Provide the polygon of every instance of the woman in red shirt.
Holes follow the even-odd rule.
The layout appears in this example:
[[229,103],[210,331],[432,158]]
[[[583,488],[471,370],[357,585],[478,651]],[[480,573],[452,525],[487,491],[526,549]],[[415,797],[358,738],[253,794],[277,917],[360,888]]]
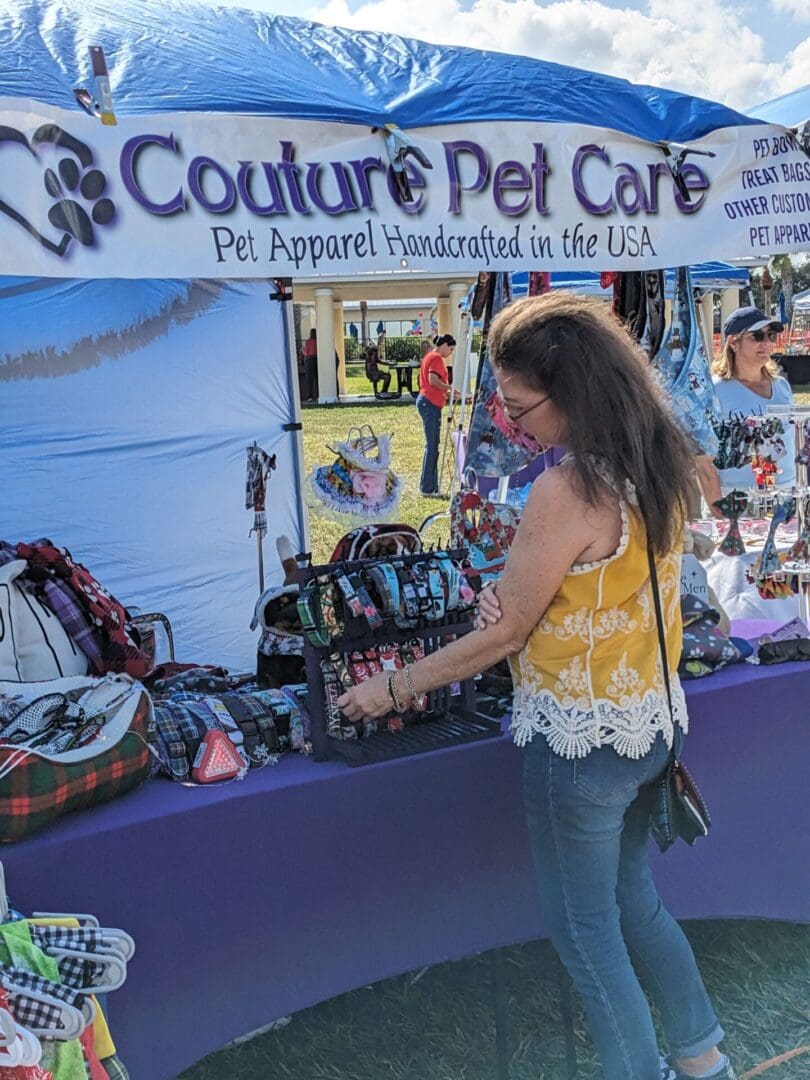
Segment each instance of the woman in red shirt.
[[426,443],[420,485],[421,495],[436,495],[438,491],[438,464],[442,409],[451,391],[446,363],[457,343],[451,334],[444,334],[434,339],[434,348],[424,356],[421,363],[419,379],[419,395],[415,403],[424,427]]

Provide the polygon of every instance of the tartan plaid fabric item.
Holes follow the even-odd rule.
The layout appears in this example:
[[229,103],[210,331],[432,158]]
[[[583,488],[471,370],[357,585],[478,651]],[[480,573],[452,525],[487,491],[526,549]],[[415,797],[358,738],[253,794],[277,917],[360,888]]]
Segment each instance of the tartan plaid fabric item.
[[116,1054],[109,1057],[102,1059],[102,1065],[106,1071],[110,1080],[130,1080],[128,1071],[118,1055]]
[[[204,695],[185,690],[176,690],[170,696],[154,698],[155,723],[153,745],[160,761],[152,763],[152,773],[163,773],[181,782],[188,779],[199,746],[208,731],[213,729],[223,731],[246,757],[251,767],[265,764],[268,754],[278,752],[279,746],[272,706],[261,695],[265,693],[234,692]],[[229,726],[217,711],[217,706],[224,706],[234,723]],[[230,730],[235,726],[241,735]],[[290,711],[285,702],[285,713]]]
[[[150,700],[145,692],[141,692],[128,732],[116,745],[102,751],[96,757],[83,761],[67,764],[39,757],[35,752],[24,758],[0,778],[0,842],[12,842],[43,828],[65,813],[105,802],[134,788],[148,776],[147,726],[151,707]],[[0,745],[0,773],[21,754],[18,749]]]
[[74,561],[66,548],[57,548],[49,539],[40,539],[30,544],[18,543],[17,548],[18,557],[28,561],[26,575],[29,581],[43,581],[50,577],[63,579],[70,587],[78,604],[83,607],[90,622],[96,626],[102,657],[102,668],[96,673],[125,672],[135,678],[143,677],[152,665],[130,632],[128,615],[123,605],[104,588],[83,565]]
[[154,706],[155,722],[155,737],[153,743],[162,767],[152,771],[163,771],[173,779],[186,780],[190,777],[191,766],[201,742],[207,732],[213,729],[224,731],[224,727],[214,711],[205,702],[204,697],[186,692],[178,692],[169,699],[155,700]]
[[[61,579],[55,577],[42,583],[43,600],[57,618],[72,639],[93,664],[94,670],[103,671],[103,665],[101,649],[98,639],[98,632],[76,600],[75,595],[69,585]],[[31,586],[23,574],[23,585]]]

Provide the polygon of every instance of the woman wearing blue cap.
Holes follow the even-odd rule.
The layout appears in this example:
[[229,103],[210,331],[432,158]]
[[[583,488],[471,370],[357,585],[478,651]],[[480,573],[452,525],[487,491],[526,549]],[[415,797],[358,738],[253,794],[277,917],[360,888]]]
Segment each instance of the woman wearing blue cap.
[[[772,354],[778,335],[785,329],[780,321],[768,318],[760,309],[750,306],[737,309],[726,320],[723,328],[724,342],[723,352],[712,363],[713,380],[723,420],[740,415],[748,417],[763,414],[770,405],[793,405],[793,394],[789,383],[781,374]],[[785,454],[777,461],[776,487],[789,488],[795,484],[795,451],[792,425],[785,423]],[[745,490],[752,486],[753,480],[750,466],[718,470],[723,493],[736,489]]]

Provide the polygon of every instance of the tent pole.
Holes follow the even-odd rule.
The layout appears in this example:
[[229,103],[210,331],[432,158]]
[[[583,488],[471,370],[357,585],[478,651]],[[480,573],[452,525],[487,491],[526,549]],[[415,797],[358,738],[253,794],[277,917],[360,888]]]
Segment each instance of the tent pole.
[[[285,336],[284,347],[286,352],[291,409],[291,420],[297,427],[290,432],[293,442],[298,497],[297,502],[300,551],[310,552],[310,539],[309,522],[304,502],[305,481],[303,440],[301,426],[301,409],[295,339],[293,304],[286,301],[283,305],[284,317],[283,321]],[[292,290],[292,279],[285,279],[285,286]]]

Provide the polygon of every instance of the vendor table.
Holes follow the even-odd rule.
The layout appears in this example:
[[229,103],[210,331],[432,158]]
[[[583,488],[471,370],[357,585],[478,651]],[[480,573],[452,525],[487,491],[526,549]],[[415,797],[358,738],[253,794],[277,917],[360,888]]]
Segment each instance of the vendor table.
[[[419,395],[418,376],[421,364],[417,362],[392,363],[387,366],[396,373],[397,385],[396,391],[391,391],[398,397],[402,396],[403,390],[407,389],[408,393],[415,399]],[[452,384],[452,366],[448,366],[448,379]],[[414,387],[414,375],[416,375],[416,384]]]
[[[232,1039],[277,1018],[347,991],[411,969],[543,936],[521,801],[521,752],[505,737],[358,769],[291,756],[240,781],[213,787],[188,787],[157,780],[104,807],[72,815],[41,835],[1,850],[11,901],[21,909],[91,911],[134,934],[138,947],[126,986],[110,998],[113,1033],[134,1080],[167,1080]],[[738,665],[687,686],[692,729],[685,756],[705,794],[715,822],[711,837],[691,849],[681,844],[655,863],[657,881],[668,904],[678,918],[755,916],[810,922],[810,800],[808,794],[810,664],[766,668]]]

